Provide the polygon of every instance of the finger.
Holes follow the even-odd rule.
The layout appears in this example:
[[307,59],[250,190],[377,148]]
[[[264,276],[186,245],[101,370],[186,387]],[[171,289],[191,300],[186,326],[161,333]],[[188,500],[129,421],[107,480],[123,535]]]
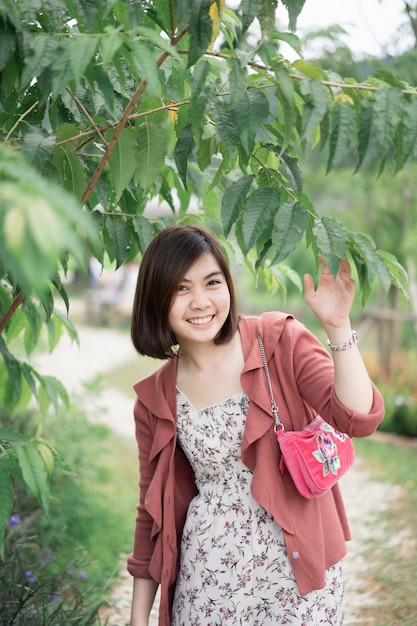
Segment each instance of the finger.
[[341,260],[339,270],[341,273],[348,274],[350,277],[351,273],[351,268],[349,263],[347,259],[345,258]]
[[309,274],[305,274],[304,277],[304,296],[305,300],[309,300],[314,296],[315,290],[314,280],[312,276]]
[[331,273],[329,268],[324,258],[320,253],[318,256],[319,261],[320,259],[321,267],[321,273],[325,275],[329,274]]

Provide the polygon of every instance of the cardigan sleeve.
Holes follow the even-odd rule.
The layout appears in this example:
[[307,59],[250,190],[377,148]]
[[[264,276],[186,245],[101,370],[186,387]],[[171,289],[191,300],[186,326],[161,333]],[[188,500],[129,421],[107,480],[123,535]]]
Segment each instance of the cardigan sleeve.
[[145,502],[150,484],[152,479],[153,469],[149,460],[152,441],[151,417],[145,407],[141,405],[139,398],[137,398],[135,404],[134,411],[136,434],[139,456],[139,501],[137,507],[136,525],[134,539],[133,552],[128,556],[127,565],[127,569],[132,576],[140,578],[152,578],[149,572],[149,564],[153,553],[154,543],[152,536],[153,521],[145,507]]
[[[335,393],[334,384],[334,370],[333,361],[325,348],[309,330],[295,319],[289,319],[281,338],[285,345],[286,353],[292,355],[292,368],[295,378],[295,383],[304,402],[336,428],[352,437],[363,437],[371,435],[384,417],[384,402],[381,394],[372,381],[373,393],[373,404],[369,412],[365,414],[349,409],[342,404]],[[352,389],[352,395],[356,391]]]

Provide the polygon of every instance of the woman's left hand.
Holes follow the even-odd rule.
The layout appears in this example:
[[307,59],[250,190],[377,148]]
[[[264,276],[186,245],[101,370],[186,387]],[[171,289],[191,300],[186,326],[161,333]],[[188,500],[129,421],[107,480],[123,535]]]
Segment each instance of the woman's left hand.
[[313,277],[307,273],[304,277],[304,297],[306,302],[325,328],[344,328],[349,321],[349,316],[355,295],[355,283],[351,277],[351,271],[349,263],[346,258],[341,260],[338,272],[335,280],[322,256],[318,256],[322,265],[319,279],[317,289],[315,289]]

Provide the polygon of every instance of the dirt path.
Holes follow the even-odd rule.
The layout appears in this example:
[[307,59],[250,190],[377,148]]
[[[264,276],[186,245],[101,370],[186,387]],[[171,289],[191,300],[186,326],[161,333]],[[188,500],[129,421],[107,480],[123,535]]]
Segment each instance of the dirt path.
[[[344,566],[346,578],[346,614],[344,626],[373,624],[364,617],[364,610],[378,601],[367,593],[366,578],[369,565],[364,553],[369,539],[384,535],[384,530],[381,512],[393,506],[401,494],[401,490],[389,484],[376,481],[366,470],[364,461],[358,457],[354,466],[340,481],[350,522],[353,539],[348,545],[348,552]],[[51,374],[60,379],[70,392],[79,392],[84,389],[83,384],[134,358],[135,354],[128,334],[113,330],[78,327],[80,346],[72,343],[65,336],[51,355],[41,355],[35,359],[35,364],[43,374]],[[101,395],[101,403],[106,406],[106,411],[90,417],[96,421],[102,421],[123,435],[134,437],[132,410],[133,397],[127,397],[116,389],[106,388]],[[124,568],[124,560],[122,559],[120,578],[108,599],[108,606],[104,607],[101,615],[103,622],[108,619],[107,626],[127,626],[129,622],[132,581]],[[155,606],[149,626],[157,626],[157,611]],[[390,538],[400,545],[402,537]]]

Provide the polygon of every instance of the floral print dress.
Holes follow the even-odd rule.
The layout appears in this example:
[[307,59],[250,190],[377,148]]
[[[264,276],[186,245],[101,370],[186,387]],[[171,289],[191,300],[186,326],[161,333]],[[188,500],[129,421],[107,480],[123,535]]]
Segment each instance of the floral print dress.
[[190,504],[182,537],[180,569],[177,581],[172,614],[172,626],[275,626],[284,625],[305,626],[325,624],[335,626],[342,625],[344,582],[340,563],[326,571],[326,587],[300,598],[286,550],[282,530],[269,513],[259,506],[250,493],[252,473],[241,461],[240,448],[249,399],[243,392],[216,404],[200,410],[195,409],[181,391],[177,389],[178,439],[195,472],[198,494]]

